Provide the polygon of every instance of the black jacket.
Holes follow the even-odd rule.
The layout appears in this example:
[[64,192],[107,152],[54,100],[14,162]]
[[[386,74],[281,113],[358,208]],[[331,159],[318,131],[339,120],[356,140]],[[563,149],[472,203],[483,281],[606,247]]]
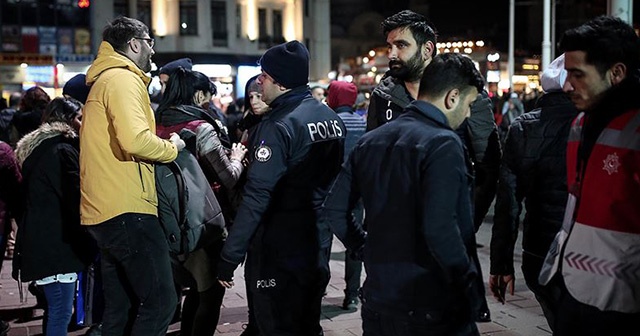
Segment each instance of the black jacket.
[[371,96],[367,116],[367,131],[372,130],[397,118],[410,103],[414,100],[407,91],[402,81],[390,76],[386,75],[374,89]]
[[93,241],[80,225],[79,205],[80,201],[79,158],[79,145],[77,135],[68,125],[61,123],[44,124],[35,131],[25,136],[18,144],[16,152],[18,159],[22,166],[23,180],[23,196],[24,212],[18,226],[13,264],[13,274],[16,279],[20,270],[20,280],[31,281],[58,274],[76,272],[80,271],[94,259],[96,251]]
[[365,221],[367,232],[364,256],[367,278],[363,286],[364,300],[398,312],[415,310],[438,314],[462,316],[470,320],[471,307],[477,305],[480,299],[472,288],[478,284],[474,279],[479,273],[473,261],[476,257],[475,236],[470,198],[472,178],[468,172],[471,164],[466,158],[461,140],[448,125],[444,114],[431,104],[415,100],[395,121],[365,134],[353,150],[338,176],[324,205],[323,220],[348,247],[357,249],[364,238],[361,228],[351,225],[348,215],[356,200],[362,198],[366,214]]
[[271,110],[256,127],[250,139],[248,157],[250,161],[242,201],[221,255],[223,261],[220,268],[222,274],[240,264],[252,241],[255,248],[283,260],[288,258],[317,259],[319,249],[330,247],[332,235],[327,228],[321,230],[316,226],[317,215],[331,183],[339,171],[343,158],[345,127],[340,118],[327,106],[312,98],[307,87],[300,87],[282,95],[270,104]]
[[566,146],[572,120],[578,113],[570,99],[562,92],[550,92],[542,96],[538,102],[538,108],[517,118],[511,126],[506,140],[498,187],[491,244],[491,274],[498,275],[514,274],[513,251],[518,232],[523,199],[526,212],[523,223],[523,249],[525,253],[544,259],[555,236],[561,226],[567,198],[566,167]]
[[495,198],[502,154],[498,129],[495,123],[493,112],[493,105],[486,91],[482,91],[471,105],[470,116],[456,129],[456,133],[462,138],[468,150],[469,155],[474,165],[473,173],[475,174],[474,193],[474,222],[475,230],[478,230],[490,208]]
[[[493,104],[486,91],[482,91],[471,105],[471,115],[455,130],[463,140],[475,168],[472,172],[476,177],[473,202],[474,202],[474,224],[477,231],[484,219],[495,197],[501,157],[502,156],[498,131],[493,114]],[[372,130],[390,121],[395,120],[414,99],[409,94],[403,82],[387,75],[373,91],[368,111],[367,122],[367,131]]]

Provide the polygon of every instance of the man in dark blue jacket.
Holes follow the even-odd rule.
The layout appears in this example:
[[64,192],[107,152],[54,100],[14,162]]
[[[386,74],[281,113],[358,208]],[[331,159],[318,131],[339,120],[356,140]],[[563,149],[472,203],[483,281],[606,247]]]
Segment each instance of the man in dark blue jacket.
[[407,325],[410,331],[402,335],[423,335],[429,333],[441,335],[477,335],[475,308],[481,299],[476,288],[478,271],[475,265],[476,252],[471,200],[472,179],[469,174],[470,165],[461,140],[454,131],[469,114],[471,104],[485,83],[469,57],[458,54],[438,54],[425,70],[420,85],[418,99],[411,103],[397,119],[365,134],[353,150],[338,176],[324,205],[323,220],[348,247],[357,249],[365,233],[348,218],[356,200],[362,198],[366,212],[365,223],[367,233],[364,260],[367,276],[362,289],[362,314],[364,335],[397,335],[397,331],[388,329],[389,326]]
[[[385,19],[382,23],[383,34],[385,35],[388,48],[389,70],[371,94],[370,104],[368,109],[367,126],[368,131],[394,120],[403,113],[404,109],[418,96],[419,88],[424,70],[436,54],[437,33],[435,27],[422,15],[409,10],[403,10]],[[475,177],[474,197],[471,199],[474,204],[474,223],[477,231],[489,210],[495,196],[500,164],[501,152],[498,132],[493,115],[493,107],[486,91],[482,89],[471,107],[471,116],[455,129],[466,146],[474,168],[470,173]],[[478,308],[477,322],[491,322],[490,312],[485,298]],[[484,285],[477,288],[482,291],[484,299]],[[483,282],[482,276],[477,281]]]
[[339,171],[343,157],[345,130],[343,122],[330,108],[313,98],[308,87],[309,55],[305,46],[295,40],[271,48],[261,58],[262,73],[257,80],[262,92],[262,98],[271,108],[252,133],[250,141],[249,166],[243,199],[221,255],[218,273],[219,283],[228,288],[233,286],[233,272],[248,251],[245,271],[253,298],[253,305],[249,308],[254,312],[261,335],[323,335],[322,329],[319,323],[322,297],[329,279],[329,260],[332,234],[328,227],[321,228],[317,224],[320,208],[333,180]]

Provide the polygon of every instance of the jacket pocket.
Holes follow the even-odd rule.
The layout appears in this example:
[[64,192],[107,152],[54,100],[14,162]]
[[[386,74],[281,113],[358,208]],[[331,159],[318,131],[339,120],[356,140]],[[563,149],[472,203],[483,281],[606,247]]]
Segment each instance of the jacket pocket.
[[157,195],[155,185],[155,180],[154,169],[153,165],[143,162],[138,162],[139,177],[140,177],[142,195],[141,196],[144,200],[150,203],[155,206],[158,206]]

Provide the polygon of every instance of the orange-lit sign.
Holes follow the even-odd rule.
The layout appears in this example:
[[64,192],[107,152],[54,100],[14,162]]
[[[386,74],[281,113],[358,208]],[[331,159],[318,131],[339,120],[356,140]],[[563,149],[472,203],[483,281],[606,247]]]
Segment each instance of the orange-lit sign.
[[88,8],[90,5],[90,0],[78,0],[78,7],[81,8]]

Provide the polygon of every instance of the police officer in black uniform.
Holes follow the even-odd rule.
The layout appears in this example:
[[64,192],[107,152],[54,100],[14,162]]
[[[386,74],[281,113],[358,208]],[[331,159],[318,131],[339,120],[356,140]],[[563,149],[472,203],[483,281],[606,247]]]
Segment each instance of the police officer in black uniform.
[[345,132],[344,123],[331,109],[313,98],[308,87],[309,55],[305,46],[296,40],[270,48],[261,58],[262,73],[257,80],[261,88],[262,98],[271,108],[258,125],[250,140],[250,163],[242,202],[222,252],[218,270],[218,280],[227,288],[233,286],[233,272],[247,252],[246,273],[253,298],[252,310],[262,335],[323,335],[320,323],[321,300],[330,276],[328,264],[333,233],[326,227],[320,228],[316,222],[320,208],[333,180],[339,171],[343,156]]

